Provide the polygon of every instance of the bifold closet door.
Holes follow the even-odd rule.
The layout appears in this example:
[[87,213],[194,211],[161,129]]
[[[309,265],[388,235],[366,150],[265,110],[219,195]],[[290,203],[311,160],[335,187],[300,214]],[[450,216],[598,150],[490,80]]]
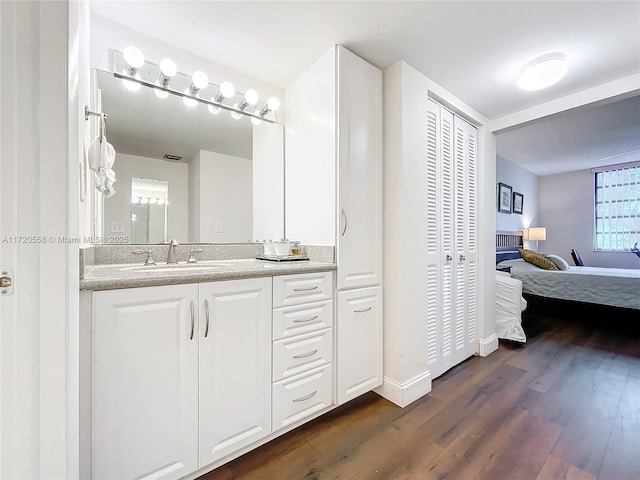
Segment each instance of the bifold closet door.
[[426,160],[427,164],[426,199],[428,209],[426,247],[428,262],[426,276],[427,328],[427,360],[431,374],[435,378],[477,351],[476,330],[476,268],[475,263],[476,239],[476,172],[476,129],[434,101],[428,100],[426,126]]

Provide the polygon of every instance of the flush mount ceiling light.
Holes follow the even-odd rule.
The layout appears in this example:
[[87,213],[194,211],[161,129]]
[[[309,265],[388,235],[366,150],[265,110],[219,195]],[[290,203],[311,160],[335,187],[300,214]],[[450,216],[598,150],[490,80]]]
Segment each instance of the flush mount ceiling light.
[[566,74],[568,67],[566,56],[562,53],[551,53],[536,58],[528,63],[523,67],[517,82],[518,86],[523,90],[532,91],[543,89],[548,87],[558,82]]

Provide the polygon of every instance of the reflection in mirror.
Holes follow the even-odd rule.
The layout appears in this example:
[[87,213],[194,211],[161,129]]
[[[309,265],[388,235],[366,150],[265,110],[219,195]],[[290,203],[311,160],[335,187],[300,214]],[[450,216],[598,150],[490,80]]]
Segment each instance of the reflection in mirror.
[[137,178],[132,178],[131,183],[131,189],[132,193],[131,202],[131,242],[137,244],[160,243],[168,243],[167,232],[167,224],[166,220],[167,216],[168,182]]
[[[192,108],[185,105],[181,97],[170,94],[165,98],[156,97],[153,89],[144,85],[136,92],[127,90],[122,81],[108,72],[96,70],[95,77],[102,112],[107,114],[106,137],[117,152],[113,168],[116,174],[116,194],[109,198],[98,198],[95,219],[101,219],[96,226],[97,234],[106,236],[116,233],[129,238],[131,243],[162,243],[174,238],[181,243],[241,243],[258,240],[279,239],[284,236],[284,133],[282,124],[263,122],[255,126],[247,116],[236,120],[223,110],[214,115],[204,103]],[[131,202],[134,196],[133,179],[146,179],[169,184],[165,206],[165,229],[162,233],[153,226],[145,231],[133,228]]]

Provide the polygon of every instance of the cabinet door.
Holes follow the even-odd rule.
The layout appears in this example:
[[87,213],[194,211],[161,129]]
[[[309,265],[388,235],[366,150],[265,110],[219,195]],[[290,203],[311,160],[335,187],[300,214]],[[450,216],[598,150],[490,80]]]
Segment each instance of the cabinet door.
[[211,463],[220,458],[269,434],[271,430],[271,316],[272,282],[270,277],[199,284],[200,308],[200,388],[199,397],[200,413],[199,430],[201,467]]
[[93,293],[93,385],[92,402],[93,430],[92,453],[92,479],[178,479],[198,469],[198,414],[197,405],[198,383],[197,289],[196,285],[176,285],[97,292]]
[[381,71],[342,47],[338,47],[338,125],[337,129],[338,145],[338,221],[337,260],[338,266],[337,289],[345,289],[381,284],[382,220],[382,77]]
[[337,293],[337,320],[336,324],[337,334],[337,388],[338,404],[342,404],[381,385],[383,380],[382,373],[382,287],[371,287]]

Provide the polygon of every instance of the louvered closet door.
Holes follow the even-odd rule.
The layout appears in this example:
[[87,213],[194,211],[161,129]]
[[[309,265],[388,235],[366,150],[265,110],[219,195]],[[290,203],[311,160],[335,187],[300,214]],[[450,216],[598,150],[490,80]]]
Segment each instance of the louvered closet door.
[[427,329],[427,359],[429,370],[434,378],[476,352],[475,244],[476,230],[476,150],[475,129],[435,102],[428,99],[426,157],[427,164],[426,197],[428,208],[426,247],[428,254],[428,263],[426,275]]
[[476,324],[477,320],[477,264],[476,260],[477,236],[477,129],[455,115],[454,120],[454,134],[455,210],[454,214],[455,220],[454,289],[455,294],[454,307],[454,349],[453,362],[457,364],[477,352]]

